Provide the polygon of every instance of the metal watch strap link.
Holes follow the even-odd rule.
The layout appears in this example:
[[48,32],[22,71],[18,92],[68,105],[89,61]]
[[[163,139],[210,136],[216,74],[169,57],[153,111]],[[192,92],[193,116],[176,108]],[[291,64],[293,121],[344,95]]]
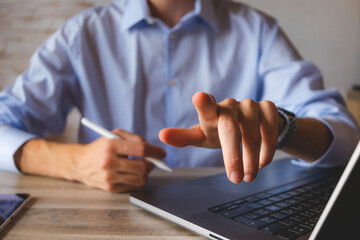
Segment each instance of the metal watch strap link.
[[295,114],[286,110],[282,108],[278,107],[279,116],[286,122],[285,126],[279,134],[278,138],[278,142],[277,149],[281,149],[282,148],[289,142],[293,135],[296,129],[296,121]]

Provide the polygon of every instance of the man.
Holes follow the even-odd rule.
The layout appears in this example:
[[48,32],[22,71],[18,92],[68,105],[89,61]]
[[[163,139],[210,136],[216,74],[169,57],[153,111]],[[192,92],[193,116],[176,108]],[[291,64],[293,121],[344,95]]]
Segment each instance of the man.
[[[294,163],[306,166],[329,166],[345,164],[359,137],[359,129],[345,107],[339,94],[333,90],[323,90],[321,74],[311,63],[302,60],[273,19],[241,4],[218,0],[134,0],[128,1],[120,0],[106,6],[87,10],[71,19],[38,49],[32,59],[30,68],[18,78],[14,86],[5,89],[0,98],[0,117],[1,165],[2,169],[56,177],[83,182],[88,185],[113,192],[129,191],[143,187],[152,164],[136,159],[147,157],[163,158],[171,166],[190,166],[220,165],[224,162],[229,179],[235,183],[252,181],[256,177],[258,170],[270,163],[277,147],[301,159]],[[67,113],[76,106],[83,116],[109,129],[113,129],[122,139],[104,139],[81,126],[79,136],[80,144],[63,144],[46,141],[42,137],[63,131]]]

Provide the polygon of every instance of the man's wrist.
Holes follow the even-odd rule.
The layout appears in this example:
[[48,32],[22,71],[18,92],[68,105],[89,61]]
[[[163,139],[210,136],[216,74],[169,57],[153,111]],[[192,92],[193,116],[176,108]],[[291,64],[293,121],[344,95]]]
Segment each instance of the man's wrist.
[[74,180],[73,165],[72,167],[73,161],[71,161],[72,153],[78,144],[64,144],[60,143],[50,142],[44,139],[35,138],[28,141],[21,146],[15,153],[13,157],[16,165],[19,171],[26,173],[55,177],[62,178],[70,180]]
[[33,173],[31,167],[31,159],[32,155],[29,153],[32,153],[28,150],[34,147],[31,146],[33,145],[37,145],[37,148],[33,148],[38,150],[39,149],[38,145],[41,143],[38,143],[44,140],[35,138],[28,141],[27,141],[20,147],[18,149],[14,154],[13,156],[14,162],[16,166],[20,172],[29,173]]
[[16,168],[21,172],[23,172],[21,162],[23,148],[24,146],[27,142],[25,143],[14,153],[13,157]]

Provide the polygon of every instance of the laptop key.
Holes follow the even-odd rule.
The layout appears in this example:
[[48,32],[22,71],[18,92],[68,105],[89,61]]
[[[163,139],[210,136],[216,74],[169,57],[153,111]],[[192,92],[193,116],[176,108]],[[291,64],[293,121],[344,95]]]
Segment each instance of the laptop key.
[[311,231],[311,229],[310,228],[299,225],[289,228],[289,232],[290,231],[294,232],[300,235],[303,235]]
[[264,208],[260,209],[259,209],[255,211],[257,213],[261,215],[266,215],[272,212],[273,211],[270,211]]
[[303,200],[300,204],[306,207],[310,207],[314,205],[315,204],[308,200],[304,201]]
[[288,230],[285,230],[280,232],[276,235],[284,239],[288,240],[292,240],[296,239],[300,237],[300,235],[294,232],[292,232]]
[[271,211],[277,211],[281,209],[282,207],[274,205],[270,205],[266,207],[265,208]]
[[239,205],[238,205],[234,204],[236,205],[232,205],[226,208],[226,210],[233,210],[239,207]]
[[290,195],[285,193],[283,193],[276,196],[279,197],[283,199],[287,199],[293,196]]
[[302,201],[304,201],[306,198],[300,195],[296,196],[295,195],[292,199],[299,202]]
[[291,205],[296,204],[299,202],[299,201],[293,198],[292,199],[288,199],[283,202],[285,202],[291,204]]
[[321,214],[312,211],[306,210],[299,213],[304,216],[309,217],[319,216]]
[[307,207],[304,206],[300,204],[296,204],[296,205],[291,206],[293,207],[289,207],[294,210],[300,211],[304,211]]
[[254,196],[258,198],[258,199],[262,199],[272,196],[271,194],[267,193],[260,193]]
[[284,199],[281,198],[276,196],[273,196],[275,197],[271,197],[267,199],[270,200],[274,202],[278,202]]
[[290,219],[300,222],[304,221],[308,219],[308,217],[298,214],[297,214],[290,216]]
[[245,201],[250,202],[254,202],[260,199],[254,196],[250,196],[250,197],[245,198]]
[[269,224],[274,222],[278,220],[277,219],[273,217],[269,216],[266,216],[259,219],[260,220],[264,222],[269,223]]
[[251,226],[251,227],[260,228],[266,225],[267,223],[264,222],[259,220],[253,220],[245,218],[241,216],[234,218],[234,220],[245,224]]
[[312,229],[314,228],[317,222],[310,219],[310,220],[305,221],[301,223],[300,222],[300,226],[306,227]]
[[230,203],[240,205],[244,203],[246,201],[243,199],[240,199],[236,200]]
[[305,193],[301,195],[308,199],[309,199],[314,197],[314,194],[313,194],[309,192],[307,193]]
[[265,205],[269,205],[273,203],[273,201],[266,199],[264,199],[257,202],[257,203]]
[[230,218],[231,218],[244,214],[253,210],[254,209],[249,207],[245,204],[241,205],[237,208],[233,210],[224,210],[217,213],[225,217]]
[[309,201],[315,204],[323,204],[324,202],[324,200],[320,198],[312,198],[314,199],[309,199]]
[[309,191],[304,187],[300,187],[293,190],[298,193],[303,193],[307,191]]
[[208,210],[215,213],[216,212],[217,212],[224,209],[224,207],[222,206],[217,206],[215,207],[209,208]]
[[292,205],[284,201],[280,201],[282,202],[277,202],[275,205],[279,206],[284,208],[285,207],[291,206]]
[[252,220],[256,219],[260,217],[261,217],[261,215],[255,212],[252,212],[248,213],[242,216]]
[[289,215],[281,212],[274,212],[276,213],[272,213],[270,216],[280,219],[284,218],[288,216]]
[[279,194],[292,189],[294,188],[302,185],[308,183],[308,180],[304,179],[299,181],[298,181],[295,183],[288,184],[278,187],[275,188],[268,191],[267,192],[267,193],[272,194],[274,195]]
[[247,206],[255,209],[261,208],[265,205],[256,202],[255,203],[251,203],[247,204]]
[[212,212],[218,212],[224,209],[231,208],[233,206],[239,206],[233,203],[226,203],[224,204],[209,208],[208,210]]
[[275,234],[287,228],[289,226],[284,225],[280,223],[275,223],[271,224],[260,229],[262,230],[269,233],[274,234]]
[[287,219],[283,219],[279,221],[281,223],[288,226],[293,226],[299,223],[297,222],[299,221],[296,221],[290,218],[285,218]]
[[287,208],[283,209],[280,211],[283,212],[290,215],[290,214],[294,214],[298,212],[298,211],[293,209]]
[[299,194],[299,193],[293,190],[289,191],[286,192],[286,193],[292,196],[295,196]]
[[227,208],[232,206],[235,204],[231,203],[227,203],[220,206],[224,207],[222,208]]
[[322,214],[320,213],[324,210],[323,209],[317,206],[312,206],[314,207],[309,208],[309,210],[319,214]]

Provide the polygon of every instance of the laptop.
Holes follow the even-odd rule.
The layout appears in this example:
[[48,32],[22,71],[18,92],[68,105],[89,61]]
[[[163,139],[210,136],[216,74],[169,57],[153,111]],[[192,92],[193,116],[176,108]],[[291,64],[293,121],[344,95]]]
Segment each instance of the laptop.
[[327,239],[360,239],[360,141],[350,160],[345,168],[305,168],[292,164],[290,159],[286,159],[275,161],[260,171],[256,179],[250,183],[233,184],[227,178],[225,173],[193,180],[135,192],[130,195],[130,202],[137,206],[184,227],[189,230],[206,238],[219,240],[226,239]]

